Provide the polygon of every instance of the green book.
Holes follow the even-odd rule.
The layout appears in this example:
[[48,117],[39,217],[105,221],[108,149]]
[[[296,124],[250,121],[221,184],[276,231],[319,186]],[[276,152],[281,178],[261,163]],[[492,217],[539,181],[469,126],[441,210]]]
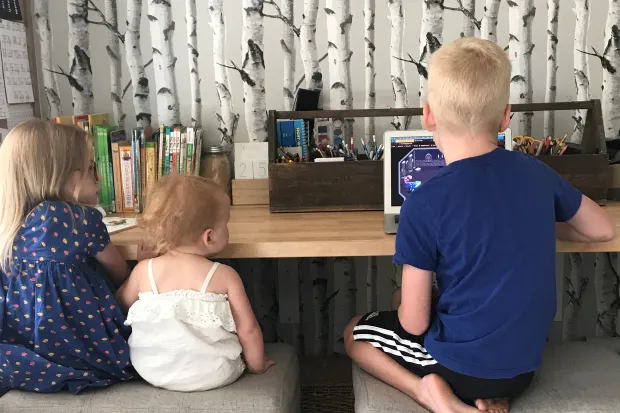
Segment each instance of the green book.
[[95,156],[98,172],[100,176],[100,186],[99,201],[103,209],[107,212],[114,212],[113,202],[114,202],[112,169],[111,166],[111,157],[109,151],[110,146],[109,139],[109,135],[110,125],[96,125],[93,129],[96,142],[95,149]]

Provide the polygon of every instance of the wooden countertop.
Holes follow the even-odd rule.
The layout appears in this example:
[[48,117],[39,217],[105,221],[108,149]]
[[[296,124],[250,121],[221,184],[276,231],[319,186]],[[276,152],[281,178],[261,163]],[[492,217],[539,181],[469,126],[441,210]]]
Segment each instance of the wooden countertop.
[[[222,258],[276,258],[356,256],[389,256],[394,254],[394,236],[385,234],[383,230],[383,212],[298,213],[288,213],[270,214],[268,206],[234,206],[232,210],[229,224],[230,240],[228,247],[218,256]],[[127,260],[136,259],[137,245],[141,242],[143,235],[139,229],[133,229],[111,235],[112,240]],[[610,242],[591,244],[557,242],[557,252],[620,252],[620,236]],[[616,233],[620,235],[620,203],[614,201],[606,206],[616,225]]]

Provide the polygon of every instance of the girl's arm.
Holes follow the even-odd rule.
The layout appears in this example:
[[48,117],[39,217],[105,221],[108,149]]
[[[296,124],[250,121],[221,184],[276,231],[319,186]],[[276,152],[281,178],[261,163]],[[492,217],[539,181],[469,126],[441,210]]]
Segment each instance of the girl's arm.
[[129,266],[116,247],[112,243],[108,243],[103,250],[95,255],[95,259],[105,268],[115,286],[118,286],[126,280],[131,271]]
[[118,290],[116,294],[116,298],[123,311],[126,313],[133,304],[138,300],[139,291],[139,284],[138,280],[146,274],[147,270],[147,261],[143,261],[134,268],[129,277]]
[[275,363],[265,356],[263,338],[261,330],[253,312],[242,282],[239,276],[235,270],[229,267],[222,267],[221,272],[226,271],[226,276],[228,287],[228,296],[239,339],[243,350],[243,353],[249,372],[259,374],[264,372]]

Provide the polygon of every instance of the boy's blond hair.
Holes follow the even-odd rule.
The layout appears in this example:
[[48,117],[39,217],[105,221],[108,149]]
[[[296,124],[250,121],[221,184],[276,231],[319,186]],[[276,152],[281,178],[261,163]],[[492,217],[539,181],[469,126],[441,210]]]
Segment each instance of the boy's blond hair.
[[88,174],[93,151],[93,138],[85,131],[72,125],[55,124],[42,120],[36,119],[24,122],[15,127],[7,136],[0,147],[0,268],[6,271],[11,260],[11,252],[15,239],[27,215],[43,200],[73,202],[77,201],[62,192],[74,172],[78,171]]
[[160,255],[179,247],[197,242],[206,230],[214,227],[218,220],[225,219],[223,216],[229,201],[225,191],[214,182],[202,177],[174,174],[164,178],[149,191],[145,208],[143,212],[138,218],[138,224],[146,233],[145,239],[148,247],[152,249],[155,254]]
[[432,55],[429,66],[428,93],[428,102],[439,126],[454,133],[467,133],[471,134],[488,133],[498,134],[500,124],[510,99],[511,63],[506,53],[494,42],[473,38],[462,38],[442,47]]

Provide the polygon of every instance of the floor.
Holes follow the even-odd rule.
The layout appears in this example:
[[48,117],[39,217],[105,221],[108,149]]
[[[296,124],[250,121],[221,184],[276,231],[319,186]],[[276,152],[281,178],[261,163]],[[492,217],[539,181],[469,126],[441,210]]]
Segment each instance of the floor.
[[302,393],[302,413],[354,413],[354,400],[351,373],[351,362],[349,357],[335,355],[326,357],[300,357],[300,374]]

